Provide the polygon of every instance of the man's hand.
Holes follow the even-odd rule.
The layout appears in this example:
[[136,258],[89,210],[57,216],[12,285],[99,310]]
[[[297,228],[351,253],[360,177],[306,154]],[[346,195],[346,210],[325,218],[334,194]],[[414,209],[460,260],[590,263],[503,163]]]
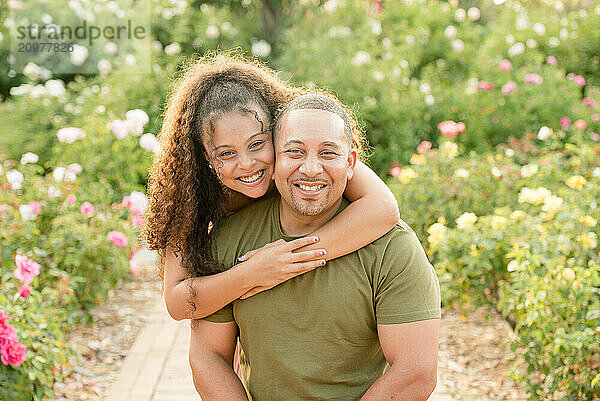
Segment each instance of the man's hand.
[[192,324],[189,354],[189,360],[192,371],[194,384],[203,401],[248,401],[243,385],[233,370],[232,364],[238,330],[235,322],[221,323],[214,323],[204,320],[193,320]]
[[410,323],[389,325],[378,325],[378,334],[384,355],[391,366],[389,370],[375,382],[363,396],[360,401],[382,401],[386,400],[405,401],[427,400],[435,388],[437,380],[437,363],[438,343],[440,319],[432,319]]

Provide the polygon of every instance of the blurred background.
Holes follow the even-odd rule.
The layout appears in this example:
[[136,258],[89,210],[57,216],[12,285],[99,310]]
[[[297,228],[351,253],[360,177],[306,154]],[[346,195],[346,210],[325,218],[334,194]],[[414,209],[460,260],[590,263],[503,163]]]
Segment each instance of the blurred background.
[[[77,325],[94,323],[94,308],[111,302],[110,291],[136,279],[142,266],[154,263],[138,238],[148,170],[156,153],[164,103],[174,77],[189,59],[216,49],[233,50],[262,60],[296,86],[328,88],[359,114],[370,144],[368,164],[387,182],[397,197],[402,217],[416,231],[439,275],[445,311],[459,311],[450,327],[459,333],[473,311],[483,323],[498,318],[508,327],[493,339],[509,349],[487,371],[490,382],[472,386],[485,389],[487,399],[600,400],[600,260],[598,244],[600,175],[600,1],[511,1],[257,0],[223,1],[146,0],[150,37],[136,59],[129,50],[109,41],[92,47],[77,46],[60,68],[46,68],[38,57],[16,69],[17,59],[11,48],[15,27],[27,18],[29,23],[49,24],[60,18],[101,22],[105,12],[122,19],[131,1],[2,1],[0,33],[0,338],[8,338],[13,327],[19,340],[4,347],[0,367],[0,400],[54,399],[56,384],[67,380],[80,353],[70,347],[67,339]],[[488,338],[474,340],[470,353],[492,341],[494,329]],[[455,388],[449,379],[450,392],[470,394],[466,384]]]

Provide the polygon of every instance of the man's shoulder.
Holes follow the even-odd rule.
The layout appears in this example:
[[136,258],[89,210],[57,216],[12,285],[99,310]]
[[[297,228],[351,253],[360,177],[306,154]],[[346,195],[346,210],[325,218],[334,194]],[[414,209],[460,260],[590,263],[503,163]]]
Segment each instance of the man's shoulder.
[[367,247],[371,246],[379,248],[380,247],[386,248],[391,245],[394,246],[398,246],[403,244],[407,246],[414,246],[418,244],[420,247],[420,243],[414,231],[406,222],[400,219],[393,228],[381,237],[370,244]]

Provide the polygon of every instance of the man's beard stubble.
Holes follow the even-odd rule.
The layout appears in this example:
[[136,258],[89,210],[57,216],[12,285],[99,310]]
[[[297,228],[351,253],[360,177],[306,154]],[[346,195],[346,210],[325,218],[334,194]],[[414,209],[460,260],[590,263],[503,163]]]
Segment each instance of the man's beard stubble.
[[291,199],[294,210],[300,214],[307,216],[314,216],[318,215],[322,213],[329,202],[330,194],[329,187],[322,202],[301,200],[297,199],[293,192],[291,194]]

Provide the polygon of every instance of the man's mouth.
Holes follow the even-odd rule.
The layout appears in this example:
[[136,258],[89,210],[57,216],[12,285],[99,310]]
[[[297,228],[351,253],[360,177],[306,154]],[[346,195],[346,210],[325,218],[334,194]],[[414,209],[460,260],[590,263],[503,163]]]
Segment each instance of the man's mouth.
[[316,195],[322,192],[322,190],[328,185],[321,183],[294,183],[293,185],[300,190],[303,194],[308,195]]
[[237,179],[247,184],[252,184],[257,182],[262,179],[265,173],[265,170],[261,170],[257,172],[250,175],[238,177]]

